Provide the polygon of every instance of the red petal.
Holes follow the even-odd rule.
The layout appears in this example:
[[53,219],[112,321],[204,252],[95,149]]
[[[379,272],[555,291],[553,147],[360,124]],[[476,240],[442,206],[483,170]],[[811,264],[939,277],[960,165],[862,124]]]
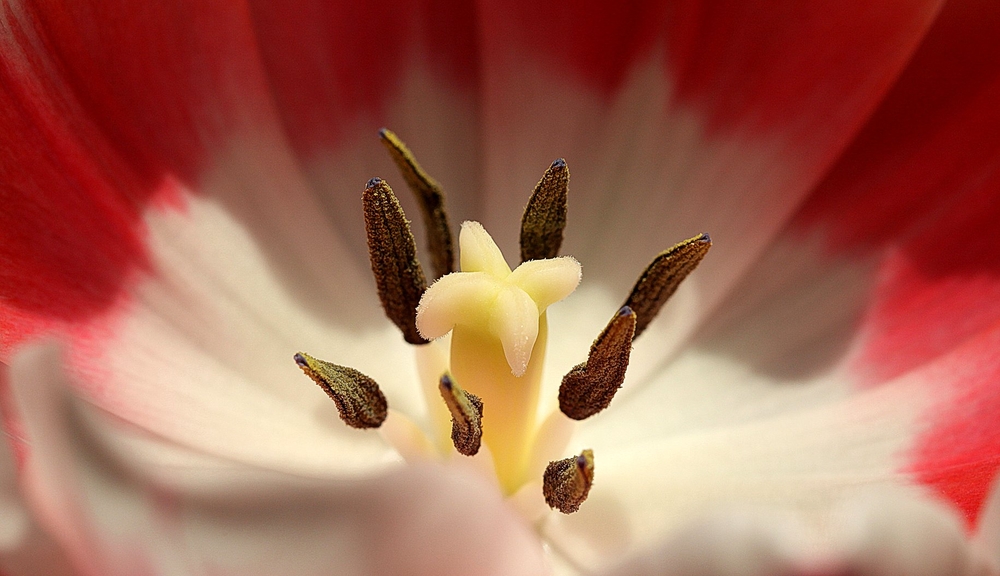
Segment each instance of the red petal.
[[[834,252],[884,251],[875,298],[865,321],[868,340],[859,366],[870,382],[881,382],[921,365],[983,331],[993,329],[1000,320],[1000,122],[1000,15],[989,1],[950,2],[893,90],[857,139],[804,208],[799,223],[826,229]],[[995,385],[1000,372],[995,352],[984,348],[981,357],[968,358],[973,374],[958,380],[955,403],[930,414],[931,427],[915,450],[913,470],[921,479],[958,504],[973,520],[1000,462],[1000,432],[994,416],[1000,412],[1000,393]]]
[[[621,87],[632,67],[662,49],[678,99],[706,111],[718,127],[753,126],[768,130],[809,119],[825,132],[837,130],[837,122],[803,113],[803,104],[834,108],[844,104],[865,106],[865,100],[877,101],[936,14],[940,3],[936,0],[900,0],[875,4],[864,1],[791,3],[776,1],[749,3],[741,2],[651,1],[615,4],[593,0],[574,3],[572,10],[554,2],[527,0],[514,6],[486,3],[481,9],[485,23],[484,42],[497,41],[501,55],[487,53],[489,66],[497,59],[510,62],[529,55],[559,63],[610,97]],[[802,132],[801,139],[816,140],[816,132]]]
[[398,93],[408,68],[426,60],[438,80],[466,91],[474,90],[479,72],[479,60],[474,3],[448,0],[378,0],[373,2],[298,0],[286,2],[251,1],[251,8],[263,58],[279,109],[294,147],[305,156],[336,143],[344,130],[355,125],[357,117],[375,118],[374,127],[385,121],[384,104]]

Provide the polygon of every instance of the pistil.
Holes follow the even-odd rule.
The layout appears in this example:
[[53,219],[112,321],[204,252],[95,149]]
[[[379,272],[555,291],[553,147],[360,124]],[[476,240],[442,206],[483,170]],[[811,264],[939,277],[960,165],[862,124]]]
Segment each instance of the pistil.
[[[520,238],[521,264],[513,271],[488,233],[478,222],[464,222],[459,239],[461,272],[453,272],[454,255],[442,187],[423,171],[410,151],[396,135],[384,128],[380,135],[421,207],[435,280],[428,288],[407,218],[389,185],[379,178],[370,179],[362,197],[371,266],[379,298],[387,316],[415,348],[429,408],[434,441],[424,436],[416,422],[395,411],[385,436],[407,458],[414,454],[440,458],[452,449],[465,457],[477,455],[485,443],[503,493],[510,496],[532,479],[527,474],[534,445],[547,446],[537,427],[539,398],[548,334],[546,308],[573,293],[581,278],[581,265],[572,257],[558,256],[566,226],[569,170],[562,158],[552,163],[534,189],[523,215]],[[576,421],[589,418],[608,408],[625,379],[633,340],[639,337],[684,279],[697,267],[712,245],[708,234],[699,234],[657,255],[642,273],[624,303],[592,345],[587,359],[565,375],[558,394],[561,414]],[[388,419],[388,404],[376,381],[356,370],[299,353],[293,357],[300,368],[333,399],[344,421],[354,428],[378,428]],[[585,448],[579,455],[550,462],[541,479],[544,498],[551,507],[565,513],[575,512],[587,498],[594,476],[593,452]],[[450,354],[445,358],[445,342],[429,342],[450,334]],[[558,413],[549,415],[547,423],[563,417]]]
[[508,495],[524,484],[529,452],[533,439],[547,336],[546,308],[570,294],[580,281],[581,268],[574,259],[567,257],[528,261],[512,271],[488,233],[476,222],[466,222],[462,227],[460,242],[462,271],[444,276],[426,290],[417,310],[416,326],[423,338],[434,339],[451,332],[450,370],[455,383],[481,399],[485,410],[483,421],[483,440],[490,449],[500,484]]

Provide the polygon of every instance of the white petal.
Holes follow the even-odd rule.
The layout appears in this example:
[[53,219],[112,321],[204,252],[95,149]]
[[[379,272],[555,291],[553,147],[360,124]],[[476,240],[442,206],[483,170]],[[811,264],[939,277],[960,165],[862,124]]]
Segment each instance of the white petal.
[[397,573],[401,570],[455,574],[542,574],[541,544],[506,508],[495,489],[471,477],[436,467],[410,467],[385,475],[347,481],[324,482],[242,466],[167,444],[68,396],[57,353],[52,348],[26,348],[15,358],[12,374],[14,396],[23,419],[29,450],[24,472],[33,508],[69,553],[81,574],[109,576],[143,573],[170,574],[213,573],[223,575],[300,575]]
[[582,277],[582,267],[576,259],[567,256],[550,259],[524,262],[513,271],[508,280],[529,294],[541,311],[545,311],[548,306],[569,296],[578,286]]
[[510,275],[511,271],[500,250],[490,235],[479,222],[467,221],[462,224],[460,235],[460,248],[461,270],[465,272],[484,272],[500,280]]

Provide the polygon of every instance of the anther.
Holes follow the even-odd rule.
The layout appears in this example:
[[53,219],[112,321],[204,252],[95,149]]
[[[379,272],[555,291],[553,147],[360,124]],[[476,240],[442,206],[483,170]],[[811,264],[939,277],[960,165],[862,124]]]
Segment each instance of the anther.
[[387,416],[387,402],[377,383],[369,377],[354,369],[319,360],[301,352],[294,355],[294,359],[303,372],[319,385],[335,403],[342,419],[349,426],[360,429],[380,427]]
[[452,430],[451,437],[456,450],[463,455],[472,456],[478,453],[481,445],[483,405],[479,397],[463,390],[455,383],[447,373],[441,376],[439,390],[452,416]]
[[592,485],[594,472],[593,450],[585,449],[580,455],[556,461],[550,462],[543,475],[543,494],[548,505],[552,508],[566,514],[576,512],[587,498]]
[[680,284],[700,263],[711,247],[711,240],[707,232],[677,244],[656,256],[639,277],[624,305],[632,309],[637,317],[634,337],[638,338],[677,289]]
[[553,258],[557,256],[563,239],[563,233],[567,220],[567,204],[569,173],[565,160],[561,158],[554,161],[537,184],[525,209],[522,219],[520,238],[521,261]]
[[454,256],[452,240],[442,186],[424,171],[406,145],[390,130],[383,128],[380,132],[380,137],[420,205],[427,236],[428,249],[431,255],[434,279],[454,271]]
[[402,332],[405,340],[412,344],[423,344],[427,342],[418,332],[416,326],[416,308],[427,285],[422,269],[416,256],[415,242],[407,220],[399,203],[388,184],[379,178],[372,178],[367,184],[363,194],[363,206],[371,266],[382,306],[387,316]]
[[624,380],[630,357],[631,348],[636,326],[636,314],[626,305],[613,317],[592,345],[586,362],[576,366],[563,378],[558,397],[561,411],[571,419],[582,420],[598,413],[608,407]]

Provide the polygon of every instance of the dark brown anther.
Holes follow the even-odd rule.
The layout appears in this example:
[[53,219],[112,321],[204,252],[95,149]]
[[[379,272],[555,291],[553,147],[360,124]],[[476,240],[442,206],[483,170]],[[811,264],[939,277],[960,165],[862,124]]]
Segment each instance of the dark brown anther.
[[545,172],[535,188],[523,214],[520,237],[521,261],[553,258],[557,256],[563,239],[563,233],[567,220],[567,204],[569,171],[565,160],[560,158],[554,161]]
[[454,271],[454,256],[452,240],[443,191],[439,183],[429,176],[421,167],[407,146],[390,130],[383,128],[380,132],[380,137],[420,205],[423,220],[427,234],[428,249],[431,255],[433,272],[435,279]]
[[593,482],[594,468],[593,451],[587,448],[580,455],[556,461],[550,462],[543,475],[543,494],[548,505],[552,508],[566,514],[576,512],[587,498]]
[[439,390],[452,416],[452,432],[451,437],[456,450],[460,453],[467,456],[474,456],[479,450],[481,445],[483,404],[479,397],[463,390],[454,383],[448,374],[441,376],[439,384]]
[[363,194],[363,206],[370,260],[380,300],[387,316],[402,332],[405,340],[412,344],[423,344],[427,342],[418,332],[415,324],[417,306],[427,285],[422,269],[416,256],[415,242],[407,220],[399,203],[388,184],[379,178],[373,178],[367,184]]
[[711,247],[711,240],[707,232],[680,243],[656,256],[639,277],[625,303],[629,307],[636,313],[637,317],[634,337],[638,338],[687,276],[697,267]]
[[300,352],[294,355],[294,359],[303,372],[319,385],[335,403],[342,419],[349,426],[360,429],[380,427],[387,416],[387,401],[376,382],[369,377],[354,369],[323,361]]
[[591,346],[587,361],[574,367],[563,379],[559,391],[559,403],[561,411],[571,419],[582,420],[594,415],[608,407],[624,380],[630,357],[631,347],[636,324],[636,314],[627,306],[618,311]]

